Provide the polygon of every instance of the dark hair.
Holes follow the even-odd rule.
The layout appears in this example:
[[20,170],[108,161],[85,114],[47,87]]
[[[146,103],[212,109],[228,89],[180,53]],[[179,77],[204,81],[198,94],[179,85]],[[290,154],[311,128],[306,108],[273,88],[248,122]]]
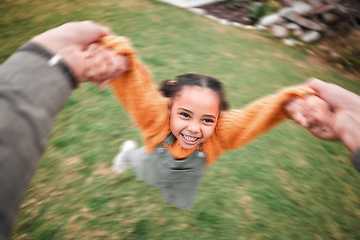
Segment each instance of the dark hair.
[[172,98],[176,97],[179,92],[181,91],[184,86],[194,86],[207,87],[215,92],[219,95],[220,103],[220,110],[227,110],[229,106],[225,98],[225,95],[222,84],[218,79],[211,77],[198,74],[188,73],[181,75],[177,76],[175,80],[165,80],[161,82],[159,90],[162,92],[165,97]]

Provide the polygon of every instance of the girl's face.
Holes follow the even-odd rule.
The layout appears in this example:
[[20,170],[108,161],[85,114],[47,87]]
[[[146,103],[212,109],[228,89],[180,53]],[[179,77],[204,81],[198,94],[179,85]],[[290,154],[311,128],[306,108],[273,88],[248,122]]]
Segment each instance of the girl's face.
[[194,148],[194,147],[210,138],[214,131],[219,117],[219,108],[220,102],[218,94],[209,88],[197,86],[185,86],[180,92],[172,101],[169,109],[170,121],[170,128],[175,137],[176,137],[183,148],[188,149]]

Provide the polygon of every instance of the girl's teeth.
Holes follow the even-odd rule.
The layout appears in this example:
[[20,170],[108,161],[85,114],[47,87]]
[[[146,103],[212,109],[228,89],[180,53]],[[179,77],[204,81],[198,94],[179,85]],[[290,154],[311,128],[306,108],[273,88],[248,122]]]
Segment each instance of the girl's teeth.
[[183,135],[186,140],[189,141],[195,141],[197,138],[192,137],[184,135]]

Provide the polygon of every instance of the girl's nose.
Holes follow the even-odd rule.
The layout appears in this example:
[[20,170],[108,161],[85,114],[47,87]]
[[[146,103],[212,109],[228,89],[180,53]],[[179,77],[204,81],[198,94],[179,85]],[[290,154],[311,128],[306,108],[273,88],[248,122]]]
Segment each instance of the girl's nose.
[[193,133],[198,133],[200,130],[200,124],[196,121],[191,121],[188,126],[188,130]]

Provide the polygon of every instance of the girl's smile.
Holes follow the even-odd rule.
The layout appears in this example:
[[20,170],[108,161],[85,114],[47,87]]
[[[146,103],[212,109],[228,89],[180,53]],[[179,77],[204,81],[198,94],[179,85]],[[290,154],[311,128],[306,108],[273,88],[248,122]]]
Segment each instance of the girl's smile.
[[172,132],[182,146],[183,148],[190,149],[195,147],[199,144],[204,142],[211,137],[215,129],[219,114],[219,105],[220,103],[218,94],[211,89],[198,86],[185,86],[170,104],[169,110],[170,120],[170,128]]

